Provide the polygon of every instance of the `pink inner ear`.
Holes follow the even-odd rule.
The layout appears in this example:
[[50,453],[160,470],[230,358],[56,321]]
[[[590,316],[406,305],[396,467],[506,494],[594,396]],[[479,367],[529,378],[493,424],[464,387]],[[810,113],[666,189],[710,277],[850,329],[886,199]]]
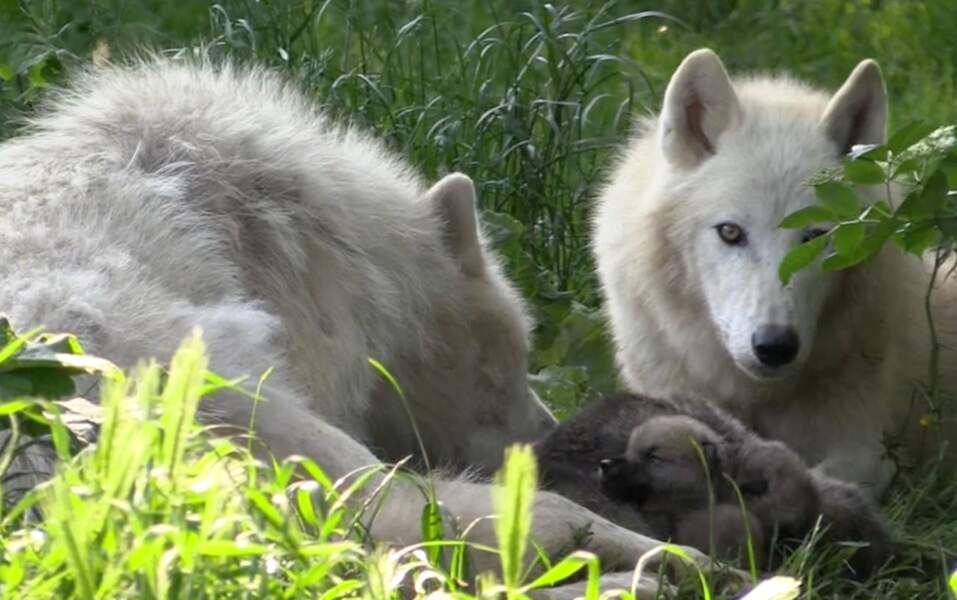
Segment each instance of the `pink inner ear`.
[[710,141],[705,134],[703,130],[702,123],[706,109],[705,105],[699,101],[694,101],[686,107],[686,120],[689,132],[700,144],[706,153],[710,154],[714,154],[714,149]]

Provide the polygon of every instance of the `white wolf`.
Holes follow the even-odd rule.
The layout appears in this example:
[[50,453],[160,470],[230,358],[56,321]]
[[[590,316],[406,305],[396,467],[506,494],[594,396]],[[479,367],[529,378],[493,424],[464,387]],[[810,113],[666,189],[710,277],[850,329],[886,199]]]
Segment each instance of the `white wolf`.
[[[930,341],[923,306],[928,280],[920,261],[890,247],[872,262],[832,274],[813,267],[796,275],[786,287],[778,281],[778,264],[793,246],[823,232],[778,229],[785,215],[816,202],[807,180],[823,167],[836,165],[852,145],[883,142],[885,134],[886,94],[879,67],[873,60],[862,61],[833,97],[786,77],[753,77],[731,81],[716,54],[704,48],[689,55],[676,71],[666,91],[661,116],[644,121],[601,194],[595,218],[594,249],[624,378],[633,390],[653,397],[698,396],[719,403],[766,435],[786,441],[810,463],[839,477],[885,489],[894,466],[883,458],[882,437],[906,423],[912,399],[908,381],[926,374]],[[938,291],[938,334],[953,335],[957,322],[950,302]],[[940,363],[949,378],[957,363],[946,347]],[[919,417],[926,409],[918,405],[910,412]]]
[[[23,136],[0,145],[0,305],[20,331],[37,325],[76,333],[89,350],[126,366],[151,355],[165,360],[196,325],[202,327],[214,370],[226,376],[258,375],[275,366],[254,421],[258,435],[279,458],[298,453],[314,458],[334,479],[365,466],[418,453],[414,431],[396,395],[366,361],[371,356],[385,364],[400,381],[432,465],[490,470],[498,466],[507,443],[536,440],[553,427],[556,420],[526,385],[527,318],[519,296],[508,285],[477,224],[473,183],[462,174],[449,175],[427,190],[411,168],[364,134],[329,122],[306,98],[274,75],[252,68],[150,59],[128,67],[104,67],[76,78],[71,90],[60,93]],[[586,545],[610,567],[629,567],[657,542],[616,526],[561,497],[542,492],[534,505],[534,537],[551,554],[567,547],[576,531],[592,530]],[[397,481],[372,527],[375,538],[405,544],[419,540],[420,491]],[[438,496],[463,526],[492,512],[489,485],[461,479],[439,481]],[[252,404],[239,393],[213,397],[200,409],[204,420],[248,425]],[[486,522],[472,529],[476,541],[494,546],[492,527]],[[495,556],[477,557],[479,567],[495,564]]]

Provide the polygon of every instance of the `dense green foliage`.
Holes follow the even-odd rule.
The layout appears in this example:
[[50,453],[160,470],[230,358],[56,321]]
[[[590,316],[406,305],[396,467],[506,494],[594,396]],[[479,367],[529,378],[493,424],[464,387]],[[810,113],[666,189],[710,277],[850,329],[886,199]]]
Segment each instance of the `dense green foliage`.
[[[287,72],[334,113],[380,135],[431,178],[453,170],[465,171],[479,183],[484,220],[512,275],[534,307],[539,323],[532,360],[535,386],[559,414],[572,410],[597,392],[615,388],[615,371],[598,303],[588,244],[589,205],[616,149],[628,136],[632,116],[656,109],[667,79],[686,52],[705,44],[717,50],[731,72],[778,68],[827,86],[838,86],[861,57],[872,56],[880,60],[888,83],[894,129],[919,117],[929,123],[957,123],[957,4],[951,1],[865,0],[685,0],[540,3],[504,1],[230,0],[214,3],[149,0],[0,0],[0,137],[11,137],[51,84],[59,84],[72,68],[94,59],[120,59],[138,47],[181,53],[202,42],[216,53],[265,63]],[[100,454],[77,460],[50,493],[51,510],[85,520],[77,533],[54,523],[42,539],[15,514],[2,520],[0,580],[5,595],[16,597],[11,581],[29,578],[52,594],[68,589],[84,597],[92,586],[108,594],[157,596],[203,589],[210,581],[234,577],[223,591],[252,596],[282,588],[306,594],[340,584],[339,592],[373,593],[396,569],[422,559],[412,553],[375,551],[354,542],[363,538],[338,520],[322,535],[335,510],[295,524],[276,525],[270,503],[291,479],[287,467],[252,470],[240,448],[198,445],[179,458],[186,469],[164,479],[129,483],[164,490],[156,498],[97,491],[88,506],[64,499],[62,486],[104,486],[110,477]],[[782,570],[803,578],[806,597],[942,597],[957,545],[957,485],[931,471],[907,474],[886,508],[908,549],[903,567],[861,586],[838,583],[835,551],[806,546]],[[877,226],[859,214],[831,234],[845,238],[839,247],[863,259],[860,242]],[[243,477],[226,480],[227,467],[212,471],[220,491],[192,490],[203,467],[224,462],[238,465]],[[113,394],[150,398],[160,394],[147,372]],[[150,464],[165,438],[158,421],[135,459]],[[70,557],[67,544],[70,535],[82,535],[102,553]],[[207,510],[235,519],[221,529],[202,529]],[[20,404],[24,424],[44,421],[39,405]],[[120,562],[117,548],[141,548],[135,565]],[[313,475],[330,503],[339,497],[315,470]],[[934,163],[918,183],[931,194]],[[330,544],[342,544],[340,555],[324,555]],[[916,244],[933,242],[927,233],[911,237]],[[122,570],[135,567],[151,573],[135,576]],[[859,160],[872,163],[887,158],[869,154]],[[241,549],[219,541],[243,539]],[[850,171],[849,183],[868,175]],[[27,385],[47,385],[29,374]],[[175,529],[187,521],[200,529]],[[285,575],[273,583],[274,567]],[[577,566],[594,564],[579,556]]]

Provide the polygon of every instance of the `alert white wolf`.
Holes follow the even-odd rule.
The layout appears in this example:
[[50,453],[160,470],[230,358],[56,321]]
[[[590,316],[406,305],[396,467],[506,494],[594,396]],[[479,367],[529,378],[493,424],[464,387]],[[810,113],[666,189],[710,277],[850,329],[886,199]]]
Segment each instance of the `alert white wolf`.
[[[644,120],[600,195],[594,223],[594,250],[624,378],[633,390],[652,397],[698,396],[719,403],[765,435],[786,441],[810,463],[841,478],[884,489],[894,471],[882,444],[885,434],[897,433],[909,419],[927,413],[920,402],[912,406],[911,380],[926,374],[930,340],[923,304],[929,281],[920,260],[888,247],[872,262],[832,274],[812,265],[782,287],[777,268],[790,248],[825,231],[778,229],[785,215],[816,202],[808,180],[822,168],[837,165],[852,145],[883,142],[887,104],[881,71],[873,60],[862,61],[833,96],[787,77],[750,77],[731,80],[715,52],[704,49],[689,54],[671,78],[659,117]],[[938,289],[932,296],[938,306],[937,331],[942,336],[955,334],[953,293]],[[952,379],[957,361],[945,342],[940,362],[945,380]],[[911,441],[918,445],[920,427],[911,427]]]
[[[555,419],[528,388],[526,376],[528,320],[519,297],[507,283],[477,224],[474,185],[466,176],[452,173],[427,189],[418,175],[373,138],[333,123],[281,78],[254,68],[150,58],[128,67],[102,67],[80,76],[36,118],[23,136],[0,145],[0,307],[21,331],[41,324],[50,330],[76,332],[89,351],[127,366],[147,357],[167,358],[196,325],[202,328],[214,370],[225,376],[259,376],[272,366],[255,419],[256,432],[277,457],[300,454],[314,458],[333,479],[375,463],[417,453],[416,435],[395,393],[367,363],[370,356],[384,363],[400,381],[432,466],[496,469],[507,443],[535,440],[554,427]],[[657,542],[616,526],[561,497],[542,492],[534,507],[534,536],[549,553],[566,547],[575,531],[592,530],[586,545],[609,566],[629,567]],[[419,539],[420,491],[410,484],[395,482],[389,500],[372,525],[375,538],[409,544]],[[492,513],[489,486],[464,479],[439,481],[438,496],[463,526]],[[250,422],[252,403],[235,392],[210,398],[200,409],[204,420],[244,426]],[[486,523],[472,529],[475,540],[494,547],[493,528]],[[478,566],[495,564],[497,558],[487,555]]]

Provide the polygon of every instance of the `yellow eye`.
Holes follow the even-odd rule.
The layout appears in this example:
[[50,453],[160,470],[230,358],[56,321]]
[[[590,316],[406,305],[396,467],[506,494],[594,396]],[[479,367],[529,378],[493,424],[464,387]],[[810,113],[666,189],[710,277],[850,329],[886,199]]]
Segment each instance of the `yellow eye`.
[[744,231],[737,225],[733,223],[723,223],[717,226],[718,234],[724,242],[730,245],[742,245],[745,241]]

